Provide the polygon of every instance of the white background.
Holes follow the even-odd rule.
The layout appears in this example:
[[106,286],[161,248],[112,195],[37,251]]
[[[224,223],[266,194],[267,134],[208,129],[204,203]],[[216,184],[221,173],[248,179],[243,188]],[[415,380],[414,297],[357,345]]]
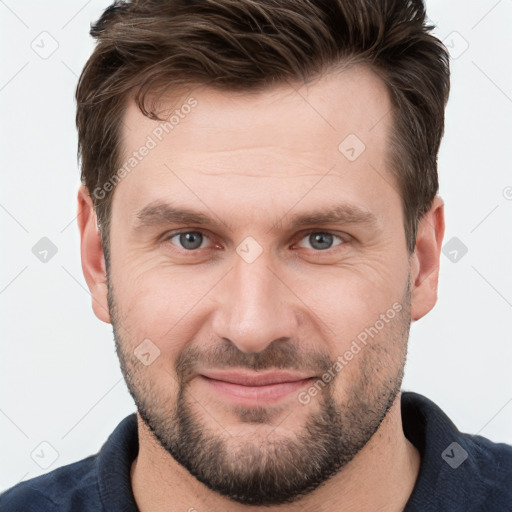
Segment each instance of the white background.
[[[111,327],[102,323],[93,315],[90,298],[80,266],[78,230],[75,217],[79,172],[77,167],[74,93],[78,76],[93,47],[88,25],[110,4],[103,0],[46,2],[2,0],[0,4],[2,66],[0,76],[2,186],[0,190],[0,220],[3,237],[0,291],[2,317],[0,421],[0,490],[45,472],[31,457],[31,453],[45,453],[42,463],[51,463],[54,453],[47,443],[59,454],[47,471],[96,453],[120,420],[135,410],[120,373]],[[512,297],[512,174],[511,170],[512,124],[511,36],[512,0],[432,0],[428,2],[429,17],[437,24],[436,34],[452,46],[452,91],[447,111],[446,130],[439,161],[440,192],[446,203],[446,242],[455,236],[467,246],[468,252],[455,263],[442,255],[438,304],[428,316],[413,325],[404,388],[429,396],[448,414],[460,430],[512,444],[512,349],[511,345]],[[31,248],[45,235],[57,246],[58,253],[45,264],[35,257]],[[40,44],[44,36],[46,51],[58,43],[56,51],[44,60],[30,46]]]

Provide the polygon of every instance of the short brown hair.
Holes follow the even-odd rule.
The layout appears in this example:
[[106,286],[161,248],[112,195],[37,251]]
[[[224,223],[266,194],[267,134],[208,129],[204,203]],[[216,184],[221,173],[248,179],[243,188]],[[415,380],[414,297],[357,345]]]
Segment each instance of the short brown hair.
[[132,95],[142,113],[150,118],[163,120],[146,103],[147,98],[168,89],[189,85],[205,85],[226,91],[257,91],[289,80],[308,82],[336,66],[351,63],[367,63],[386,83],[392,102],[393,131],[390,135],[389,165],[396,178],[401,193],[408,250],[412,253],[415,247],[417,223],[429,209],[438,190],[437,156],[444,128],[444,112],[449,92],[449,58],[445,47],[430,32],[422,0],[134,0],[114,2],[91,28],[91,35],[97,39],[97,45],[81,73],[76,92],[77,108],[78,154],[81,159],[81,178],[92,198],[100,226],[108,266],[109,224],[113,189],[103,193],[101,198],[93,192],[110,180],[120,165],[120,142],[121,126],[127,98]]

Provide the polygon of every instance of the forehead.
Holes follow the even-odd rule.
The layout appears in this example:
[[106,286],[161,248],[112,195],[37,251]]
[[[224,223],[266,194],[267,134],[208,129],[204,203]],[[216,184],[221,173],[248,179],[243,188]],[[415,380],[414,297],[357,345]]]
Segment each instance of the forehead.
[[[308,84],[287,83],[258,93],[237,93],[204,87],[191,88],[184,93],[170,95],[161,103],[165,108],[165,121],[152,120],[143,115],[133,101],[128,102],[123,121],[122,136],[122,161],[128,171],[118,185],[116,193],[139,207],[169,195],[187,196],[188,200],[202,196],[237,203],[241,193],[262,205],[263,195],[271,203],[279,194],[296,195],[320,178],[322,183],[314,186],[317,191],[332,192],[334,186],[350,181],[361,186],[371,178],[382,182],[371,168],[383,172],[387,136],[391,128],[391,104],[386,86],[378,76],[366,66],[358,65],[332,72]],[[268,193],[273,187],[277,196],[271,197]]]
[[[180,89],[163,97],[160,103],[165,120],[172,121],[170,129],[161,134],[163,145],[170,149],[210,149],[213,143],[215,151],[235,149],[243,142],[248,147],[258,144],[274,145],[278,142],[283,146],[298,139],[306,144],[306,148],[315,148],[317,143],[312,134],[327,136],[328,142],[334,142],[348,131],[357,135],[362,141],[371,143],[373,130],[391,109],[387,88],[381,79],[366,65],[355,65],[348,68],[341,68],[324,75],[307,84],[287,82],[260,92],[240,92],[219,90],[202,86],[192,86]],[[140,143],[144,134],[150,134],[162,123],[148,118],[142,114],[131,98],[127,103],[123,123],[123,150],[130,151]],[[185,126],[197,131],[199,137],[191,138],[189,133],[183,134]],[[197,104],[190,108],[191,97]],[[274,138],[277,134],[283,137],[278,141]],[[225,134],[223,138],[212,136]],[[229,137],[231,133],[236,134],[235,138]],[[209,138],[199,138],[202,134]],[[385,128],[385,121],[380,128]]]

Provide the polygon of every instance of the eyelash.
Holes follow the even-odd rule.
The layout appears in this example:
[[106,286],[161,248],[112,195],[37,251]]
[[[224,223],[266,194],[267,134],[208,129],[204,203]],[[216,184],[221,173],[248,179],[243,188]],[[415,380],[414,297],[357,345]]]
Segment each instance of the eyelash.
[[[322,250],[318,250],[312,249],[311,250],[318,254],[327,253],[332,250],[347,243],[343,236],[330,231],[324,231],[316,229],[313,229],[307,232],[302,233],[299,242],[314,233],[321,234],[328,234],[340,240],[342,242],[327,249]],[[189,233],[198,233],[209,239],[211,239],[206,232],[199,229],[195,230],[191,229],[182,230],[169,233],[165,235],[164,242],[170,242],[171,239],[179,235]],[[180,250],[191,254],[199,252],[202,248],[192,249],[177,248]],[[344,234],[346,239],[349,235]]]

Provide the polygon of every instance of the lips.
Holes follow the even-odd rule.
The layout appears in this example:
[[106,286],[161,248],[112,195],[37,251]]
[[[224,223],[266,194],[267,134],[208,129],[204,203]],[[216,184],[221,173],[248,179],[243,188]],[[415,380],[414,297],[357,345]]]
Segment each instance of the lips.
[[260,405],[264,403],[274,403],[299,392],[302,387],[309,385],[314,378],[310,375],[283,371],[278,371],[263,373],[240,371],[204,371],[198,376],[209,391],[242,405]]
[[294,373],[282,371],[259,374],[240,371],[208,371],[206,372],[202,372],[202,376],[212,379],[234,384],[249,386],[263,386],[275,384],[280,384],[288,382],[293,382],[302,381],[313,377],[311,375]]

